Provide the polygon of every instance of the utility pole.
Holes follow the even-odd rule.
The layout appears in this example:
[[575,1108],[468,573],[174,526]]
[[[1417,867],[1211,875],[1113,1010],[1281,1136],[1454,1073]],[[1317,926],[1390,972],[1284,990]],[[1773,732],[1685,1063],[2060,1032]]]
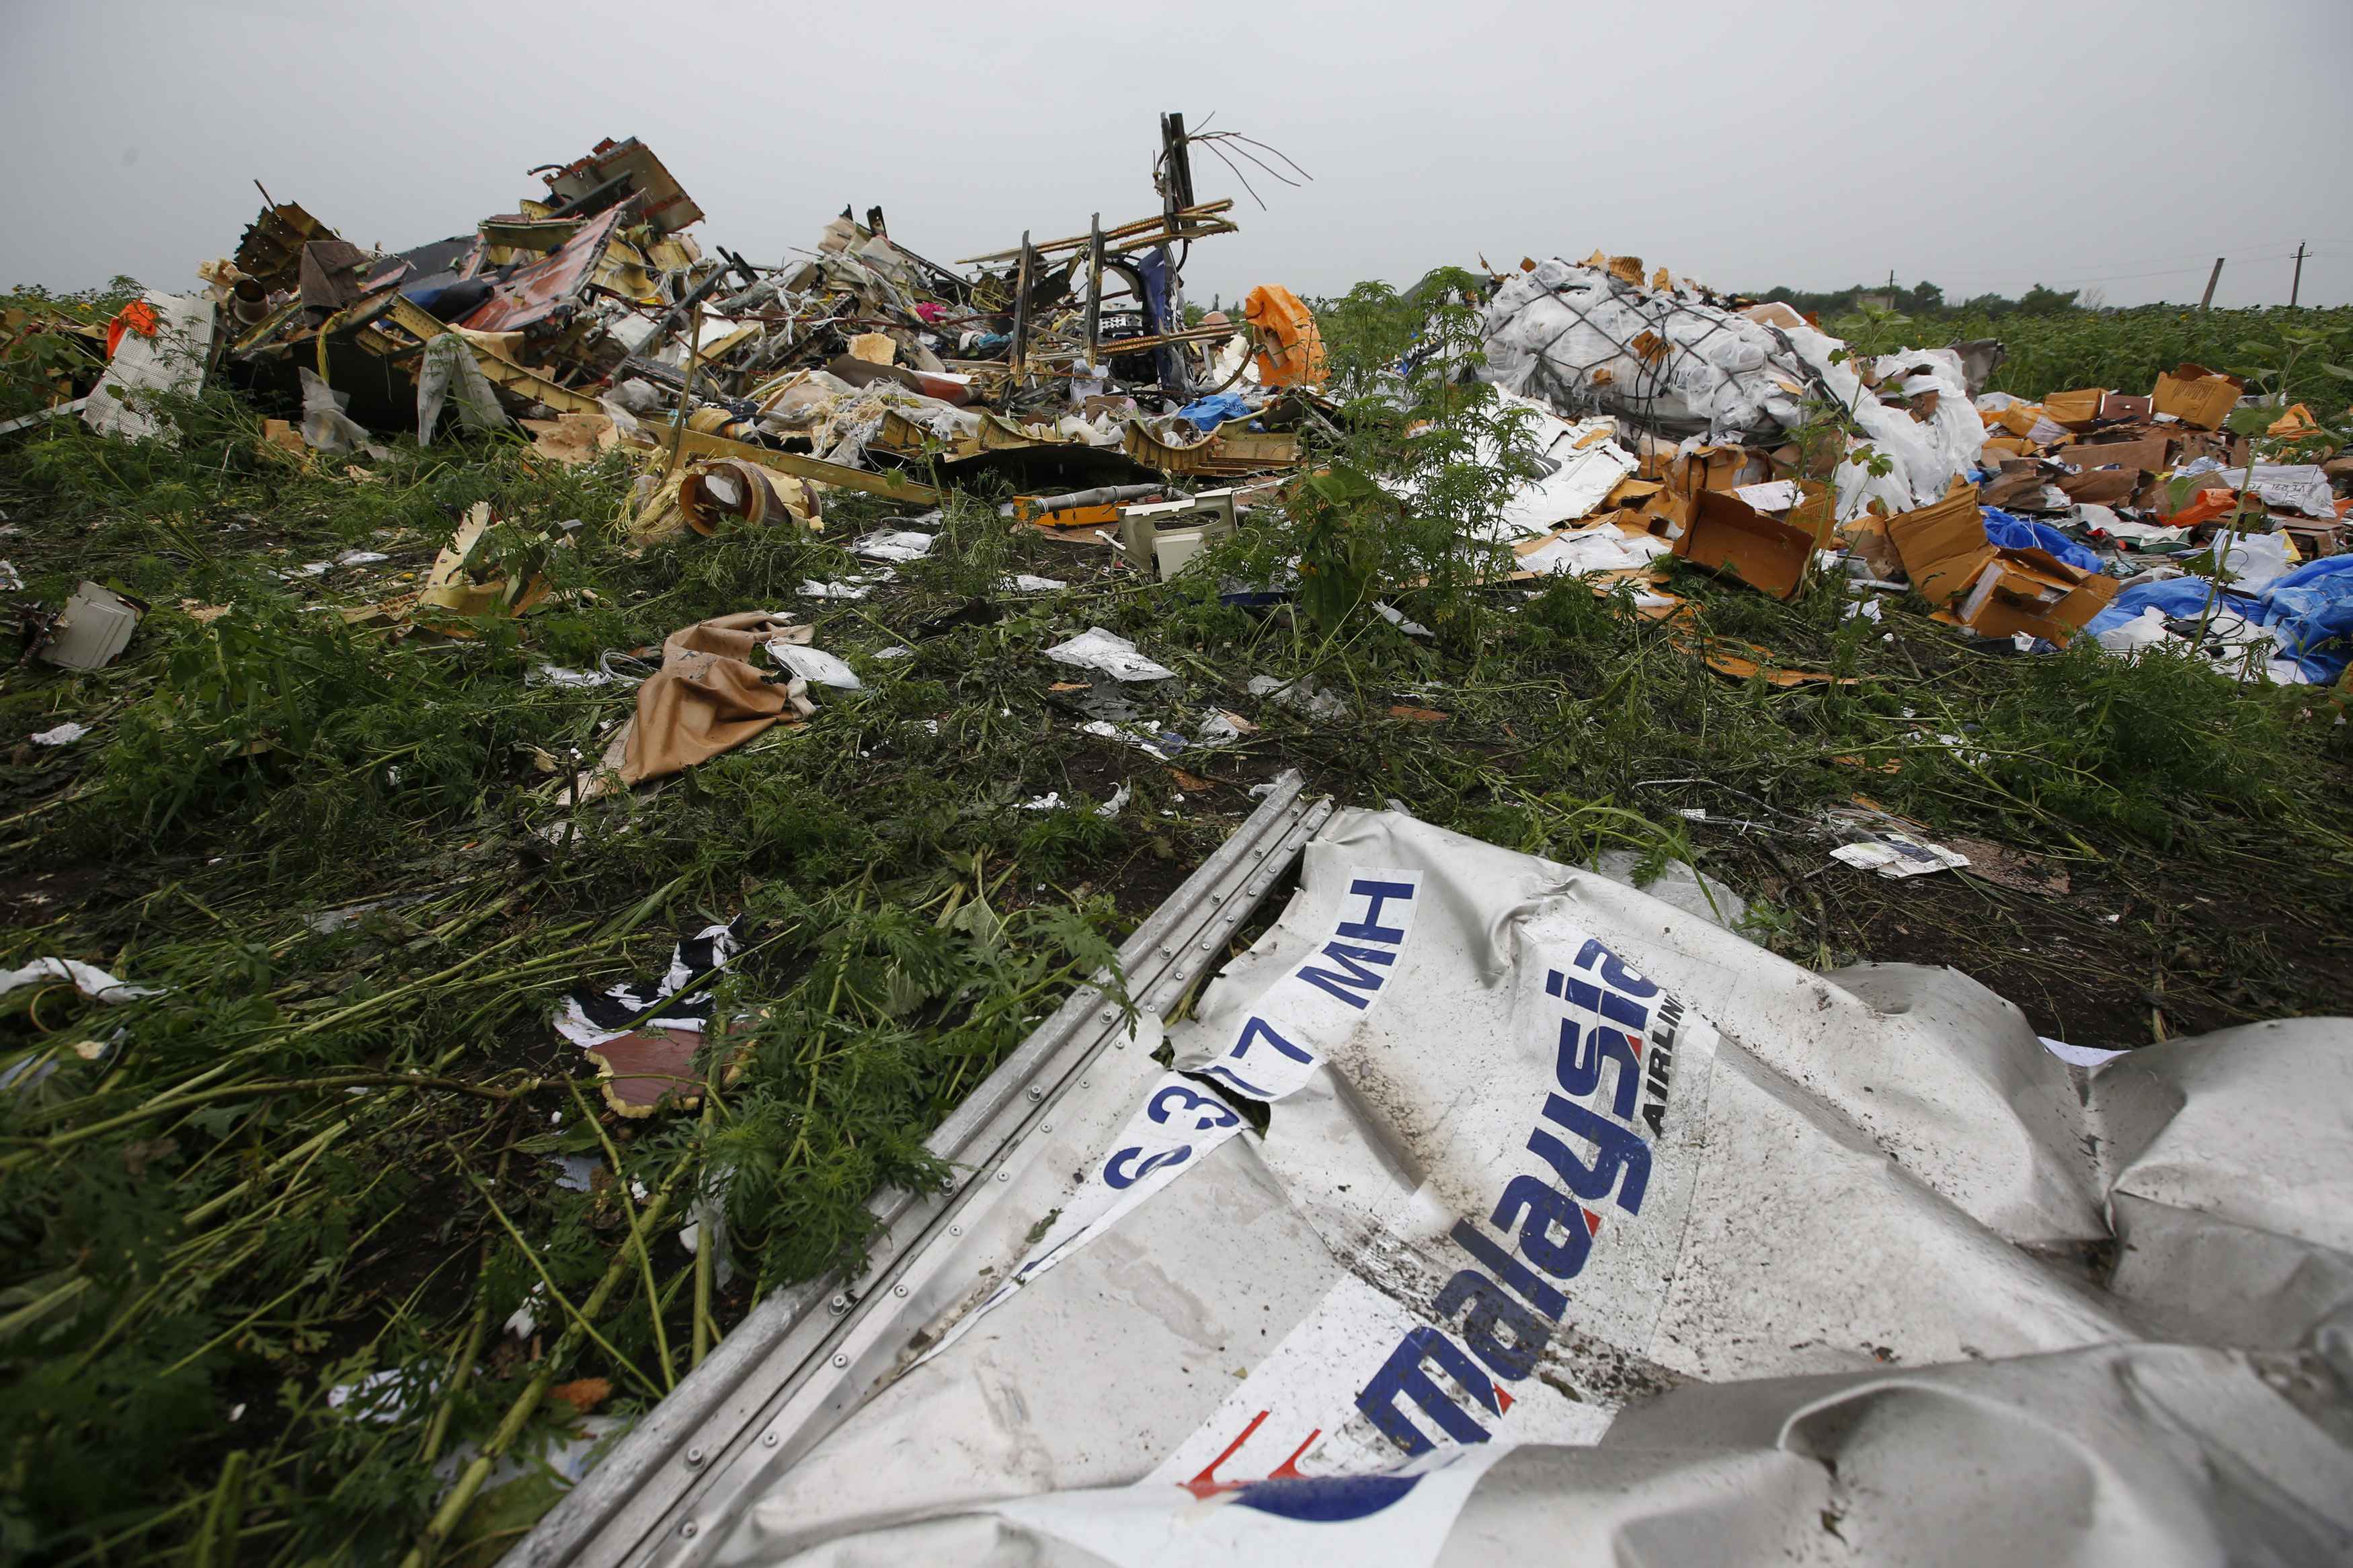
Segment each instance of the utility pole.
[[2208,310],[2225,259],[2218,257],[2211,270],[2200,307],[2201,312]]
[[2306,243],[2300,242],[2298,250],[2295,254],[2295,265],[2291,294],[2290,305],[2292,309],[2296,307],[2300,291],[2300,279],[2302,264],[2306,249]]

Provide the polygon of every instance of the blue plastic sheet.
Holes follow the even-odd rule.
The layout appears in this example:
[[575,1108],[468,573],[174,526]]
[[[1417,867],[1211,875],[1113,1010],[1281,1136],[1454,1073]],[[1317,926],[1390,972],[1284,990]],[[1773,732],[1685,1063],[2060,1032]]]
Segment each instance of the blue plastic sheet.
[[2096,554],[2048,524],[2015,516],[1992,507],[1980,508],[1989,541],[2000,548],[2016,549],[2031,548],[2043,550],[2079,570],[2097,572],[2104,564]]
[[2343,672],[2348,663],[2347,641],[2353,638],[2353,556],[2337,556],[2311,563],[2273,582],[2266,593],[2268,617],[2265,624],[2277,629],[2284,654],[2296,662],[2306,677],[2316,683],[2335,681]]
[[[2293,660],[2311,683],[2327,685],[2342,676],[2348,662],[2348,640],[2353,640],[2353,556],[2339,556],[2311,563],[2277,579],[2261,595],[2222,589],[2218,613],[2233,613],[2276,631],[2282,657]],[[2086,635],[2095,636],[2137,618],[2145,609],[2156,607],[2171,619],[2201,616],[2217,587],[2206,578],[2185,577],[2126,588],[2086,626]]]
[[1248,417],[1253,411],[1247,400],[1237,393],[1226,392],[1199,399],[1178,409],[1178,416],[1206,434],[1223,423]]

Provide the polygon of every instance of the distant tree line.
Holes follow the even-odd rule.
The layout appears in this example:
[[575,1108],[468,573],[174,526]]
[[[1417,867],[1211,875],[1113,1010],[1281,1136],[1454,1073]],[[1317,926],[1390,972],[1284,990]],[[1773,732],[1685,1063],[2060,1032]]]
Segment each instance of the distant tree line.
[[1828,320],[1854,311],[1866,298],[1909,315],[1958,311],[1992,316],[2012,315],[2046,316],[2080,309],[2079,289],[2057,290],[2037,284],[2017,300],[1994,292],[1961,300],[1948,300],[1940,286],[1925,280],[1910,286],[1893,289],[1860,284],[1833,292],[1813,292],[1777,287],[1757,297],[1763,300],[1786,302],[1800,312]]

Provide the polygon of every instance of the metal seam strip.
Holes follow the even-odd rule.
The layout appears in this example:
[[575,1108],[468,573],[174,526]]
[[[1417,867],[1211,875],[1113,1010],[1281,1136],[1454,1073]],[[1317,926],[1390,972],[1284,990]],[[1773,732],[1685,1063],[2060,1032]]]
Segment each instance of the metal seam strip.
[[[850,1291],[830,1274],[771,1295],[509,1554],[515,1568],[601,1568],[679,1539],[673,1530],[647,1534],[723,1468],[712,1456],[737,1454],[754,1443],[759,1410],[776,1405],[861,1314],[847,1310],[824,1324],[819,1345],[800,1346],[821,1302]],[[1294,771],[1285,773],[1256,811],[1123,945],[1119,962],[1138,1006],[1171,1005],[1208,966],[1191,961],[1203,934],[1237,930],[1332,809],[1329,800],[1303,801],[1303,779]],[[867,1278],[902,1265],[1019,1135],[1017,1124],[994,1140],[984,1137],[1010,1110],[1036,1115],[1041,1107],[1022,1102],[1023,1090],[1059,1059],[1065,1065],[1055,1082],[1064,1082],[1121,1030],[1120,1016],[1092,985],[1076,992],[958,1106],[926,1142],[933,1152],[973,1170],[956,1192],[932,1198],[894,1191],[877,1194],[871,1206],[888,1229]],[[756,1399],[744,1392],[771,1360],[787,1363]],[[690,1447],[705,1456],[696,1467],[675,1461]]]

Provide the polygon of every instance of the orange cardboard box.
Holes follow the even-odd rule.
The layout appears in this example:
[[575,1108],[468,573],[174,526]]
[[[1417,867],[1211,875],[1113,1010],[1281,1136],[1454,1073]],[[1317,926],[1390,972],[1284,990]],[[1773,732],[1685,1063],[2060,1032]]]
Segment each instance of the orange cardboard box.
[[2154,412],[2176,416],[2185,424],[2206,430],[2219,429],[2225,422],[2243,391],[2242,380],[2186,362],[2172,373],[2161,373],[2153,394]]
[[1738,446],[1702,446],[1684,455],[1676,456],[1668,465],[1664,480],[1670,489],[1690,496],[1706,490],[1728,490],[1748,483],[1764,481],[1769,475],[1769,459]]
[[2063,461],[2088,468],[2114,466],[2156,472],[2167,468],[2168,440],[2160,433],[2132,439],[2104,438],[2070,444],[2054,454]]
[[1800,480],[1805,496],[1785,521],[1758,512],[1727,490],[1704,489],[1693,496],[1691,520],[1672,542],[1672,552],[1704,569],[1725,573],[1767,594],[1786,600],[1795,595],[1812,563],[1814,553],[1827,537],[1834,516],[1834,497],[1820,485]]
[[2022,632],[2063,646],[2115,596],[2119,584],[2104,573],[2084,573],[2037,548],[1995,550],[1951,615],[1954,620],[1986,637],[2008,637]]
[[1904,569],[1917,590],[1933,604],[1940,605],[1972,582],[1993,547],[1985,531],[1976,488],[1961,484],[1938,501],[1885,520],[1884,530]]
[[2053,422],[2073,430],[2085,429],[2100,419],[2106,389],[2091,388],[2054,393],[2045,396],[2042,405],[2045,416]]

